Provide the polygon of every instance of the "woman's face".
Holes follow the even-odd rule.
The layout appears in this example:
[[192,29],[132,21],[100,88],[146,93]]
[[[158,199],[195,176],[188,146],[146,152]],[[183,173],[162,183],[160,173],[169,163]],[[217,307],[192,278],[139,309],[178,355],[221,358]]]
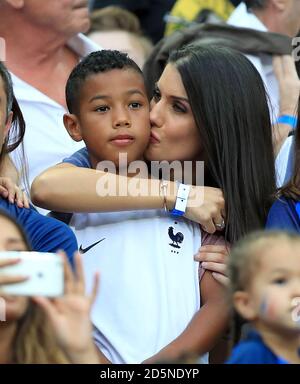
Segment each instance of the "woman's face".
[[174,65],[168,63],[156,86],[151,104],[150,118],[151,126],[151,135],[149,144],[145,154],[146,159],[150,161],[160,161],[164,160],[171,161],[177,160],[182,161],[201,159],[202,148],[200,135],[194,119],[187,95],[179,73]]
[[[27,247],[18,229],[11,221],[4,217],[0,217],[0,252],[5,251],[26,251]],[[0,310],[4,305],[6,322],[16,321],[22,317],[25,313],[27,309],[29,302],[28,298],[24,297],[16,296],[11,296],[5,295],[0,293],[0,299],[5,299],[0,302]],[[1,274],[1,268],[0,271]]]
[[4,141],[10,127],[12,114],[11,113],[8,119],[7,118],[7,96],[4,87],[3,79],[2,79],[0,75],[0,153],[1,153]]

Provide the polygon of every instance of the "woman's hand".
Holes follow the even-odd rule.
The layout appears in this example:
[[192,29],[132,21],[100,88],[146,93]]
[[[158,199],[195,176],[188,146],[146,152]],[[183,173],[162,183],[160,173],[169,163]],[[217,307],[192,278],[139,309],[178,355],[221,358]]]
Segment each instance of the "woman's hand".
[[29,200],[26,194],[20,187],[13,183],[13,182],[10,178],[4,177],[0,177],[0,196],[9,200],[11,204],[15,203],[17,204],[19,208],[29,208]]
[[85,287],[83,269],[79,253],[75,254],[76,277],[72,272],[66,257],[64,254],[65,284],[65,292],[63,297],[52,299],[48,299],[44,297],[37,297],[33,298],[35,302],[43,308],[52,326],[58,344],[70,359],[72,363],[92,363],[99,364],[100,361],[98,352],[93,342],[92,335],[92,325],[90,319],[90,310],[97,294],[99,282],[99,273],[95,274],[92,294],[88,297],[85,293]]
[[211,234],[220,229],[218,226],[224,224],[225,214],[225,202],[222,191],[220,189],[209,187],[192,186],[189,196],[185,217],[192,221],[199,223],[205,231]]
[[195,260],[201,262],[202,268],[211,271],[214,278],[216,280],[224,286],[228,286],[229,282],[229,279],[227,275],[227,265],[229,254],[229,250],[228,246],[222,245],[207,245],[201,247],[199,251],[194,257]]
[[18,275],[13,276],[9,275],[10,276],[1,273],[1,268],[3,268],[9,266],[14,265],[20,262],[20,259],[16,259],[4,259],[0,260],[0,293],[1,291],[1,285],[9,284],[13,284],[26,281],[29,278],[25,276],[16,276]]

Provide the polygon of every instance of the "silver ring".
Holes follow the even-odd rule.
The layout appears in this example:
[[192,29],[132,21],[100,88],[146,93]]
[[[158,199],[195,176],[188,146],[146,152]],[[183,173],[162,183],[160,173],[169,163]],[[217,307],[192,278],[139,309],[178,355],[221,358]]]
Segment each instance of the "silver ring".
[[214,223],[217,230],[223,230],[225,227],[225,223],[224,218],[221,223],[217,224],[219,223]]

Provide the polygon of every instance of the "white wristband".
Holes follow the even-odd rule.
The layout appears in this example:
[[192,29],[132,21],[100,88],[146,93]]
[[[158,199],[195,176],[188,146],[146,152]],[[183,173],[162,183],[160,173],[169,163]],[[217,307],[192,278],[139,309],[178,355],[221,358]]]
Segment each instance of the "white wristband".
[[184,215],[187,206],[188,198],[190,191],[190,186],[188,185],[182,184],[180,183],[178,188],[175,206],[175,208],[169,212],[174,215],[180,216]]

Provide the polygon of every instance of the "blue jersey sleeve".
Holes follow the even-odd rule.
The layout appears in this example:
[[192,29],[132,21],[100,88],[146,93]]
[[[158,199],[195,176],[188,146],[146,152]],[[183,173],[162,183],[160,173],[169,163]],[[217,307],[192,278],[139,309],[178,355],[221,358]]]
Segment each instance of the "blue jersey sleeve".
[[16,207],[17,205],[9,203],[8,200],[0,198],[0,209],[4,210],[19,222],[27,235],[33,250],[40,252],[56,252],[59,250],[65,251],[71,264],[73,265],[73,255],[78,249],[77,240],[72,230],[65,224],[55,219],[44,216],[40,214],[32,207],[29,209]]
[[91,165],[87,148],[83,148],[71,155],[70,157],[63,159],[63,163],[69,163],[78,167],[91,168],[92,168]]
[[278,360],[275,354],[265,345],[260,336],[257,332],[253,331],[247,336],[246,340],[239,343],[233,350],[231,355],[226,364],[277,364]]
[[246,342],[234,348],[232,354],[226,363],[227,364],[275,364],[277,361],[273,354],[267,352],[258,345],[253,342],[246,343]]
[[287,231],[292,232],[300,233],[300,219],[295,207],[295,203],[290,199],[280,198],[273,204],[270,210],[267,218],[266,229],[283,230]]

